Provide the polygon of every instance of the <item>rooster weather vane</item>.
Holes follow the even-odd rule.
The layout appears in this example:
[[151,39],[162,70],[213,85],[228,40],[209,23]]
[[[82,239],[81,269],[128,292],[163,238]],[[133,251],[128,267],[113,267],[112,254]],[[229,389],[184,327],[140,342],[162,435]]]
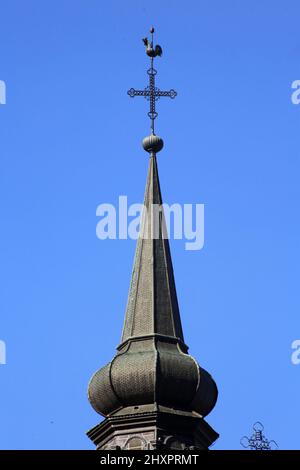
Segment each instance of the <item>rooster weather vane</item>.
[[143,38],[143,42],[146,47],[146,53],[150,58],[150,67],[147,71],[149,78],[149,85],[143,90],[137,90],[133,88],[129,89],[127,93],[130,97],[141,96],[145,98],[149,101],[150,107],[148,114],[151,121],[151,134],[154,135],[154,122],[158,114],[156,110],[156,101],[161,97],[168,97],[173,99],[177,96],[177,92],[173,88],[168,91],[163,91],[156,87],[155,82],[155,77],[157,72],[153,65],[155,57],[162,57],[162,49],[160,45],[156,45],[154,48],[153,39],[154,30],[153,26],[150,30],[151,36],[151,41],[148,40],[148,38]]

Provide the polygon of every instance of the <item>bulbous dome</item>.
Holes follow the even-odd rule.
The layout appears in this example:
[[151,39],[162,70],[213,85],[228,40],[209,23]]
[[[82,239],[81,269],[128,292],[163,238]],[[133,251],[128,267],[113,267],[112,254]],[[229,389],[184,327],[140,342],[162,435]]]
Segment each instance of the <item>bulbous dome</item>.
[[96,411],[105,416],[111,415],[122,407],[137,406],[155,403],[166,407],[197,412],[202,416],[206,416],[213,408],[217,399],[217,388],[211,376],[203,369],[197,363],[190,355],[183,352],[177,342],[173,343],[157,341],[154,338],[142,341],[130,341],[123,350],[118,353],[110,363],[96,372],[89,383],[88,393],[91,404]]

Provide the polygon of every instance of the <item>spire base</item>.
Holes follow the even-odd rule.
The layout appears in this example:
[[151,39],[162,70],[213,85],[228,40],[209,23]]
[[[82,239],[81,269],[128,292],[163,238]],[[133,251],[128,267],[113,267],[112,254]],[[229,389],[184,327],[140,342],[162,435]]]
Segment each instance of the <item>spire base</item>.
[[146,408],[139,413],[111,416],[87,432],[87,435],[97,447],[97,450],[163,450],[161,451],[178,450],[208,450],[219,436],[209,424],[202,418],[197,417],[190,413],[186,413],[166,408],[150,411]]

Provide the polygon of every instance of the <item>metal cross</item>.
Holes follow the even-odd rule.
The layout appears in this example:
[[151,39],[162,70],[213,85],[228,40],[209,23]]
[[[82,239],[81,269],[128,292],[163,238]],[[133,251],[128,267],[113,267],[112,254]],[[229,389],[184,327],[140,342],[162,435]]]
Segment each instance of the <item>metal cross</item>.
[[274,450],[278,449],[277,443],[273,440],[268,440],[263,433],[264,427],[261,422],[256,422],[253,426],[253,430],[254,432],[250,438],[246,436],[243,437],[240,442],[244,448],[248,448],[252,450]]
[[155,76],[157,72],[153,65],[154,57],[162,55],[162,49],[158,44],[154,49],[153,42],[153,36],[154,30],[153,26],[150,30],[151,34],[151,42],[148,42],[147,38],[143,39],[146,46],[146,53],[150,58],[150,67],[147,71],[149,78],[149,85],[143,90],[137,90],[133,88],[129,89],[127,93],[132,98],[136,96],[141,96],[145,98],[149,101],[150,107],[148,114],[151,121],[151,133],[154,134],[154,122],[158,114],[156,110],[156,101],[161,97],[168,97],[173,99],[177,96],[177,92],[173,88],[168,91],[163,91],[155,86]]

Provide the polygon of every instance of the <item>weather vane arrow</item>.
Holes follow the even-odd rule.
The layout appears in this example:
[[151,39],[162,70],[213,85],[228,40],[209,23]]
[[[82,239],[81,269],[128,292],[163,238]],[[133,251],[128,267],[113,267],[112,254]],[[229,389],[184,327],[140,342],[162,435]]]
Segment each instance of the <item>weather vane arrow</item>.
[[146,47],[146,53],[150,58],[150,67],[147,71],[149,78],[149,85],[145,89],[141,90],[137,90],[133,88],[129,89],[127,93],[132,98],[136,96],[141,96],[145,98],[149,101],[150,108],[148,114],[151,121],[151,134],[155,136],[154,127],[154,122],[158,114],[156,110],[156,102],[159,98],[164,97],[168,97],[173,99],[177,96],[177,92],[173,89],[166,91],[160,90],[155,84],[155,77],[157,73],[156,69],[154,67],[154,57],[162,57],[162,49],[160,45],[156,45],[154,48],[153,36],[154,32],[154,28],[152,26],[150,30],[151,36],[151,41],[149,41],[147,37],[143,39],[144,44]]

